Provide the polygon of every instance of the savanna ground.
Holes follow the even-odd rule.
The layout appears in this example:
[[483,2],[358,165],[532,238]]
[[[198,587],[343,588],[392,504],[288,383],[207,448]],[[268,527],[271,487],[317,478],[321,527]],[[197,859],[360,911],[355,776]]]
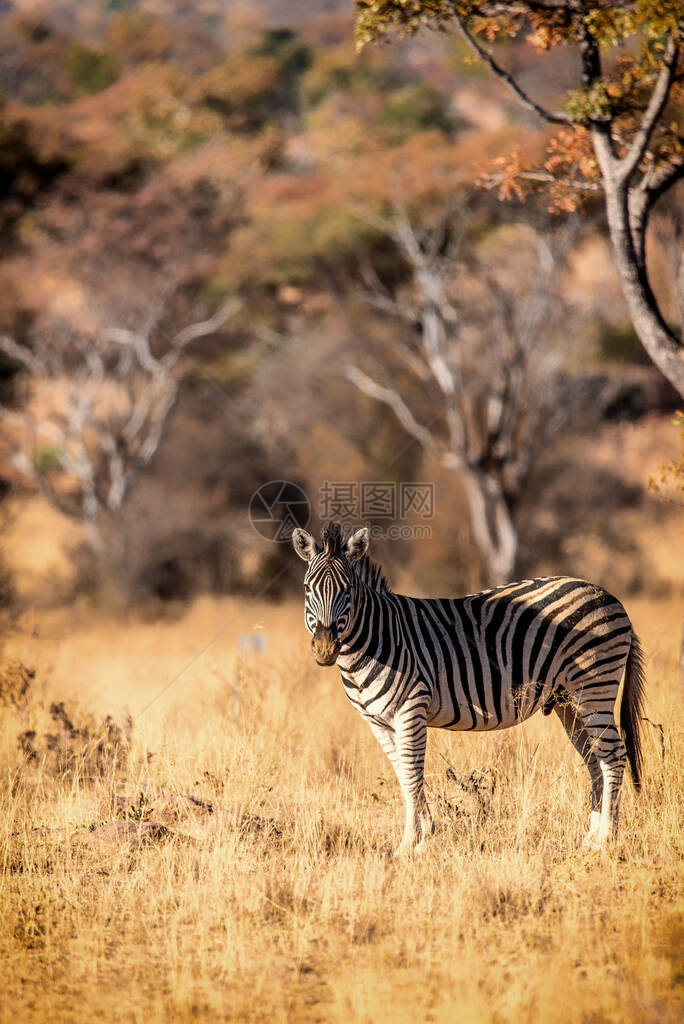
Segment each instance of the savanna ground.
[[[151,623],[108,618],[91,610],[45,613],[32,635],[26,630],[5,653],[37,669],[32,679],[15,668],[4,676],[0,953],[3,962],[0,1007],[2,1020],[428,1021],[681,1021],[683,1006],[681,867],[682,717],[676,667],[681,608],[675,599],[625,601],[648,652],[648,715],[663,731],[645,723],[646,781],[641,798],[625,783],[620,839],[609,855],[577,853],[588,819],[586,774],[555,717],[534,719],[524,727],[485,737],[431,732],[426,773],[438,828],[428,852],[411,862],[390,859],[399,837],[403,809],[398,788],[370,732],[346,701],[336,671],[317,669],[310,656],[298,604],[251,606],[154,701],[149,703],[241,609],[235,601],[199,600],[180,620]],[[266,651],[237,657],[238,639],[261,626],[269,641]],[[124,708],[134,718],[127,746]],[[106,715],[123,724],[119,734]]]

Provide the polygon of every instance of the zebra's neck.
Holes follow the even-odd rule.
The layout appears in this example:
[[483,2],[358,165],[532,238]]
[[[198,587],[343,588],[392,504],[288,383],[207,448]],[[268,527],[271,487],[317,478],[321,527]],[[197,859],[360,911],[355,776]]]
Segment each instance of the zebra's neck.
[[391,593],[383,589],[379,590],[375,586],[358,581],[352,621],[346,637],[342,644],[337,661],[338,666],[345,676],[351,676],[366,666],[369,658],[377,653],[378,643],[378,636],[382,636],[394,646],[397,642],[398,632],[395,621],[396,615]]

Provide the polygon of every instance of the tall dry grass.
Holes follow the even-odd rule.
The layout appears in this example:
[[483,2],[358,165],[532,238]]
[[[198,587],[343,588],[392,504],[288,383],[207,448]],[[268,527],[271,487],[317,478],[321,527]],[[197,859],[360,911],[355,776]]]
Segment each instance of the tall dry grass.
[[[588,778],[555,717],[534,719],[524,727],[485,737],[431,732],[426,774],[438,829],[426,854],[400,863],[388,857],[399,838],[403,805],[395,782],[369,731],[347,703],[336,672],[317,669],[309,655],[298,606],[249,609],[146,710],[141,710],[239,610],[233,604],[204,601],[175,624],[111,622],[92,613],[42,620],[40,637],[21,640],[12,653],[37,669],[29,691],[2,709],[0,1013],[3,1020],[124,1020],[145,1022],[192,1019],[251,1021],[546,1021],[679,1021],[683,1007],[681,868],[682,720],[675,665],[679,610],[675,604],[639,602],[631,608],[649,655],[649,717],[664,727],[664,746],[657,729],[646,724],[646,782],[640,799],[625,785],[620,839],[610,854],[585,856],[575,852],[588,823]],[[161,792],[191,794],[206,805],[195,822],[147,833],[152,806]],[[130,750],[107,761],[91,757],[105,714],[121,715],[126,707],[134,718]],[[72,753],[60,766],[40,742],[59,727],[50,704],[63,701],[76,733],[57,737]],[[236,661],[236,639],[259,622],[266,627],[268,651]],[[92,828],[111,819],[126,821],[126,833],[109,842]],[[35,733],[33,759],[21,754],[17,738],[29,728]]]

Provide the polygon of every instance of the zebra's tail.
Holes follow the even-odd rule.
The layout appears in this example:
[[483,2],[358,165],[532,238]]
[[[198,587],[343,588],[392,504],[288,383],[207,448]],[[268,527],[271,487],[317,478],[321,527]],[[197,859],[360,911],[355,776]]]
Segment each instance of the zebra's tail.
[[643,650],[636,634],[632,631],[632,638],[626,666],[625,680],[620,709],[620,727],[626,749],[635,790],[639,793],[641,786],[642,760],[642,750],[640,730],[645,698],[645,666]]

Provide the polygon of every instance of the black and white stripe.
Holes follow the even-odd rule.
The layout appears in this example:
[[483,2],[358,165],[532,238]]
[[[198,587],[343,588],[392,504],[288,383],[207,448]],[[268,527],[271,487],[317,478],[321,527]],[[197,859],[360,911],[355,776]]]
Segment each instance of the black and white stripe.
[[[644,694],[643,664],[639,642],[621,602],[600,587],[579,579],[558,577],[524,580],[462,598],[422,599],[392,593],[380,571],[367,557],[368,530],[359,530],[345,543],[337,523],[324,528],[321,547],[303,530],[294,531],[294,549],[309,563],[305,579],[305,620],[319,664],[338,664],[349,700],[369,724],[395,769],[406,803],[406,824],[400,852],[406,852],[422,842],[433,827],[424,791],[423,776],[427,726],[464,731],[485,731],[516,726],[540,709],[546,714],[555,711],[588,769],[592,788],[590,829],[585,843],[602,847],[616,828],[620,791],[627,758],[638,786],[641,757],[639,726]],[[626,679],[620,717],[622,739],[615,718],[616,699],[623,673]]]

